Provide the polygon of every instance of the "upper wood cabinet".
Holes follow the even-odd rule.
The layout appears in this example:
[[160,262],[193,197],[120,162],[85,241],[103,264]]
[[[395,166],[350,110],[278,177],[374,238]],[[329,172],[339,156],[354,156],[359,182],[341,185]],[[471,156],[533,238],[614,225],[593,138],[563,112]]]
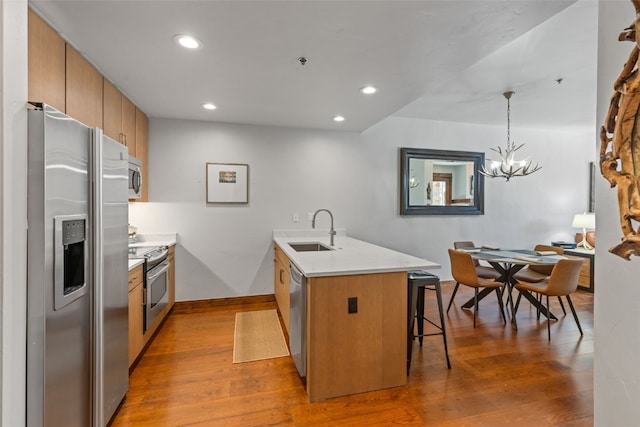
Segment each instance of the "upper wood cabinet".
[[28,9],[28,101],[43,102],[61,111],[66,113],[65,92],[65,41],[33,11]]
[[103,87],[103,130],[106,135],[128,147],[129,155],[135,156],[136,150],[136,106],[125,96],[108,80],[104,78]]
[[134,201],[139,202],[148,202],[148,137],[149,134],[148,129],[149,126],[146,114],[137,108],[135,109],[136,115],[135,125],[136,131],[136,144],[134,156],[140,160],[142,171],[142,197]]
[[122,121],[122,93],[112,84],[107,79],[103,79],[103,128],[104,134],[121,143]]
[[140,110],[77,51],[69,44],[34,12],[28,9],[28,93],[29,101],[46,103],[90,127],[102,128],[106,135],[128,147],[129,155],[139,158],[142,164],[142,197],[134,201],[148,202],[148,157],[147,153],[148,139],[148,117]]
[[136,106],[127,98],[123,95],[121,100],[122,108],[122,128],[123,142],[128,148],[129,155],[136,156]]
[[103,128],[103,76],[83,57],[71,46],[67,43],[66,48],[66,114],[91,127]]

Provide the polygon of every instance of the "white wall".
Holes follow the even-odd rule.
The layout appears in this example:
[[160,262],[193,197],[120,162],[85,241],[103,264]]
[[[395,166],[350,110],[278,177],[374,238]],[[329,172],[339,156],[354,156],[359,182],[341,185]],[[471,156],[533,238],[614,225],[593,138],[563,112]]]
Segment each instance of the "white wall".
[[[570,226],[574,214],[588,208],[589,162],[594,160],[594,135],[590,129],[565,133],[512,129],[515,141],[526,143],[522,155],[530,155],[544,167],[534,175],[509,181],[487,179],[485,187],[485,216],[399,216],[399,148],[403,146],[487,152],[490,146],[505,145],[504,128],[396,118],[388,118],[362,134],[300,130],[151,118],[149,152],[150,174],[150,203],[134,203],[130,209],[130,223],[139,227],[138,233],[177,232],[179,237],[177,252],[177,300],[189,300],[273,293],[273,259],[271,243],[271,230],[311,228],[305,214],[323,207],[333,211],[337,228],[346,228],[350,236],[441,263],[444,267],[436,273],[443,279],[450,279],[447,250],[455,239],[509,246],[531,247],[536,243],[570,239],[575,232]],[[209,205],[205,203],[205,162],[249,163],[250,167],[250,193],[248,205],[232,206]],[[328,228],[328,215],[319,217],[319,227]],[[295,224],[291,220],[293,212],[299,212],[301,221]]]
[[[595,426],[640,426],[637,404],[640,400],[640,370],[638,366],[640,350],[640,337],[638,330],[640,323],[640,259],[633,257],[630,261],[626,261],[608,252],[608,248],[616,245],[622,237],[618,217],[617,190],[610,188],[608,182],[598,175],[596,182],[597,245],[596,250],[595,279],[596,294],[594,312],[595,333],[594,384],[595,391],[594,422]],[[598,96],[598,123],[602,123],[608,109],[613,83],[618,76],[633,47],[631,42],[617,42],[618,34],[635,19],[635,11],[630,1],[600,1],[599,13]]]

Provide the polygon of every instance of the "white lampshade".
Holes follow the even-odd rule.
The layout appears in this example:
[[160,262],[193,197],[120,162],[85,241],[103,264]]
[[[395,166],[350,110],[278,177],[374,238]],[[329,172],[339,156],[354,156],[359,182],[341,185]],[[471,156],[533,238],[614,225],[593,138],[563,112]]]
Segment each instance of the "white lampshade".
[[590,214],[584,213],[586,214],[575,214],[572,224],[572,228],[587,229],[595,229],[595,214]]

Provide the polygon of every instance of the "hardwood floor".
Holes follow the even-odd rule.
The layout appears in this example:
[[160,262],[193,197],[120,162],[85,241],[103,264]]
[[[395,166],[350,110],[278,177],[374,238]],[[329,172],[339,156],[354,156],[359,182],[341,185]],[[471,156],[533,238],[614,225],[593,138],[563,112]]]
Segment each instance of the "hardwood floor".
[[[570,311],[564,317],[556,298],[551,309],[560,319],[551,324],[551,342],[547,340],[546,319],[537,320],[535,312],[527,302],[522,304],[517,315],[519,329],[515,331],[501,320],[495,298],[491,296],[481,302],[477,326],[474,330],[472,311],[459,308],[473,294],[472,289],[462,286],[446,319],[451,369],[447,370],[441,337],[427,337],[421,349],[415,340],[408,386],[332,399],[318,403],[308,403],[304,387],[290,357],[238,364],[232,363],[235,312],[275,308],[275,302],[269,301],[218,307],[177,305],[131,375],[129,392],[113,422],[112,427],[131,426],[382,426],[392,425],[415,426],[592,426],[593,422],[593,295],[579,290],[572,298],[584,331],[581,338]],[[427,292],[426,313],[434,313],[435,297]],[[452,282],[443,282],[443,298],[446,304],[453,287]]]

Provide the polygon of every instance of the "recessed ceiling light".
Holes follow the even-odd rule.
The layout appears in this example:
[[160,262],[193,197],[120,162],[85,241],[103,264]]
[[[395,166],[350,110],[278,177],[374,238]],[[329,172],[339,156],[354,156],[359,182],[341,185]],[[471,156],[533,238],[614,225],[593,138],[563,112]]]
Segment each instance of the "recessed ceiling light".
[[202,104],[202,106],[204,109],[211,110],[215,110],[217,107],[212,103],[206,103]]
[[360,91],[364,94],[373,94],[377,92],[377,88],[373,86],[366,86],[360,89]]
[[202,43],[197,39],[191,36],[181,34],[174,36],[174,41],[180,46],[191,50],[198,49],[202,47]]
[[333,120],[337,122],[342,122],[346,119],[342,116],[338,115],[333,117]]

